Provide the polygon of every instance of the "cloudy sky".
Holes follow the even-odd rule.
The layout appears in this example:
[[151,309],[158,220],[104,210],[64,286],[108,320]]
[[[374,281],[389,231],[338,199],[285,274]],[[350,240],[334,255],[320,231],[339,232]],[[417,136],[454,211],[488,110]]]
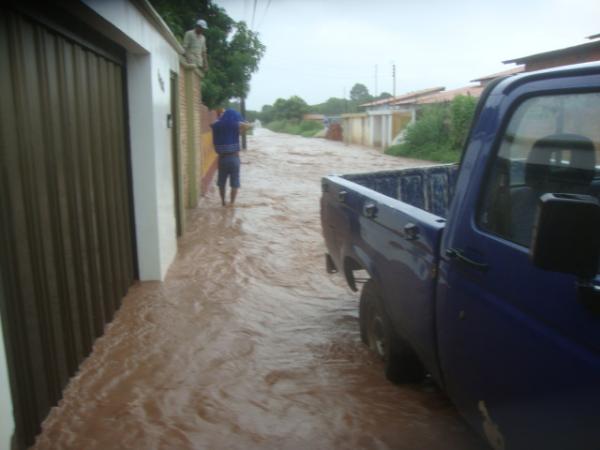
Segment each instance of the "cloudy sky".
[[600,33],[600,0],[242,0],[215,0],[234,20],[243,20],[256,31],[267,48],[258,72],[254,74],[246,108],[257,110],[277,99],[298,95],[310,104],[322,103],[330,97],[346,97],[355,83],[365,84],[371,93],[393,92],[392,63],[396,66],[396,94],[437,86],[444,86],[449,89],[468,85],[470,80],[510,68],[501,61],[587,42],[586,37]]

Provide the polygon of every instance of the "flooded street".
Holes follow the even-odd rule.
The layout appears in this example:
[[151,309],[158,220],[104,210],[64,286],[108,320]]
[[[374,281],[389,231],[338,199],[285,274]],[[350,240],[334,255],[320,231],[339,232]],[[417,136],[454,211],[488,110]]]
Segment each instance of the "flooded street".
[[214,188],[200,203],[199,208],[188,213],[188,230],[179,243],[179,253],[164,282],[140,283],[132,287],[119,312],[67,388],[60,406],[51,411],[35,449],[408,449],[483,449],[483,444],[465,424],[445,397],[431,386],[394,386],[384,378],[382,366],[360,341],[358,329],[358,295],[349,291],[341,275],[327,275],[324,268],[324,248],[319,219],[320,178],[324,175],[395,168],[412,162],[383,155],[376,151],[335,142],[277,134],[257,129],[242,157],[241,188],[235,208],[221,206]]

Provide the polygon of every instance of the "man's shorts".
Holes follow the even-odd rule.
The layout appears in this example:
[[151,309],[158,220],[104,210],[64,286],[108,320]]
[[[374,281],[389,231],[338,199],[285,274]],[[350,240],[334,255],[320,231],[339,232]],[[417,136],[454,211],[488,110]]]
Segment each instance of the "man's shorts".
[[217,185],[220,187],[225,187],[228,177],[229,179],[231,188],[240,188],[240,160],[239,155],[236,153],[231,155],[220,155],[218,162],[218,176]]

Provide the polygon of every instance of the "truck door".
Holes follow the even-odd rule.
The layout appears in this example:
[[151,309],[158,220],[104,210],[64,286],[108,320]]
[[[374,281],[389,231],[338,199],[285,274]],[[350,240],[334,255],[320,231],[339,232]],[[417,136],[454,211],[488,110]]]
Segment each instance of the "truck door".
[[[487,117],[491,124],[496,119],[502,132],[470,144],[481,146],[481,151],[465,164],[487,164],[487,168],[457,187],[459,200],[453,213],[454,221],[443,244],[438,295],[439,353],[447,390],[463,414],[486,435],[494,448],[593,449],[600,444],[600,316],[579,301],[574,276],[537,269],[530,261],[529,250],[539,197],[546,192],[576,193],[598,196],[600,189],[600,75],[537,81],[516,89],[497,104]],[[600,286],[600,277],[597,273],[595,283]],[[569,85],[579,87],[564,90]]]

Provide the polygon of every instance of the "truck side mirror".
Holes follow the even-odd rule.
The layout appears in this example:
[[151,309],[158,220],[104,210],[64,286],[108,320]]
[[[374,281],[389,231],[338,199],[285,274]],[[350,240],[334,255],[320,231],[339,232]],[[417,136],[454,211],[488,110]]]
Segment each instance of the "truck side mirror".
[[545,270],[575,275],[581,280],[591,280],[598,271],[600,252],[600,204],[596,198],[588,195],[548,193],[541,196],[537,218],[534,228],[530,256],[534,265]]

